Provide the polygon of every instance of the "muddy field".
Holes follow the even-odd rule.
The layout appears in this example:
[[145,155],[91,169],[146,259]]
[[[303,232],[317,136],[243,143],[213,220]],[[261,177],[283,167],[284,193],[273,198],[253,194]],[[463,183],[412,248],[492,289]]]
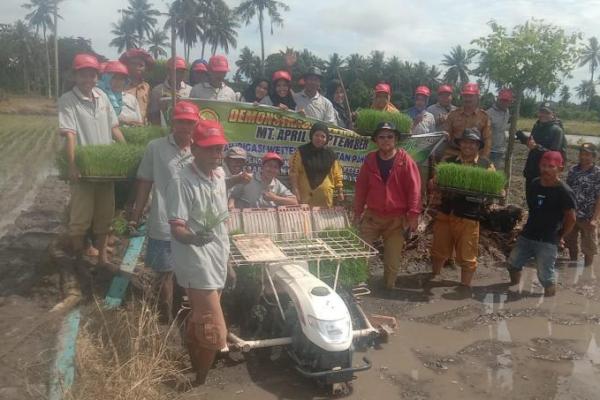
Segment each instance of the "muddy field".
[[[569,399],[597,399],[600,388],[600,350],[596,341],[600,339],[600,288],[598,283],[599,267],[588,268],[564,261],[560,263],[558,295],[550,300],[544,299],[533,269],[527,269],[523,283],[519,288],[507,288],[507,275],[502,264],[504,251],[510,247],[509,238],[501,238],[501,249],[494,249],[498,236],[484,234],[482,241],[484,251],[471,298],[455,291],[459,271],[449,268],[444,271],[445,281],[431,286],[426,281],[429,264],[424,243],[409,251],[404,269],[398,281],[399,288],[392,293],[379,290],[381,270],[375,266],[370,284],[373,293],[363,299],[362,305],[366,312],[396,316],[399,325],[394,336],[380,348],[356,353],[356,361],[365,354],[373,361],[373,369],[358,375],[351,398],[360,399]],[[55,136],[49,135],[53,122],[44,118],[17,121],[15,126],[41,123],[36,127],[24,128],[20,136],[38,144],[28,146],[18,143],[2,156],[0,203],[5,231],[0,243],[0,399],[44,399],[50,363],[52,358],[57,321],[43,318],[60,299],[59,280],[55,267],[49,263],[46,254],[46,246],[60,231],[64,208],[68,200],[67,187],[55,178],[45,178],[50,169]],[[274,353],[269,357],[247,356],[243,363],[221,358],[210,375],[206,386],[180,394],[180,399],[326,399],[326,393],[298,375],[285,355]],[[523,146],[517,146],[515,171],[521,171],[525,153]],[[522,180],[515,178],[512,202],[520,203]],[[20,210],[11,216],[6,210]],[[6,156],[12,160],[5,169]]]

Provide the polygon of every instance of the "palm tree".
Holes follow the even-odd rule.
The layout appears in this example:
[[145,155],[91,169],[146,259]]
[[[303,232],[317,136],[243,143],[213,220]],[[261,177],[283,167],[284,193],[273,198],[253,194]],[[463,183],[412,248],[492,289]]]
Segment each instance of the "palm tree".
[[348,77],[345,79],[348,81],[355,81],[361,79],[363,75],[368,69],[368,63],[366,59],[362,55],[355,53],[348,56],[346,60],[347,68],[347,73]]
[[22,69],[23,73],[24,86],[27,93],[31,92],[30,66],[33,65],[32,60],[32,53],[31,46],[32,36],[28,25],[21,20],[17,20],[13,25],[12,30],[14,37],[14,42],[18,59],[17,61]]
[[238,68],[238,72],[246,77],[250,81],[256,80],[261,72],[261,62],[260,58],[251,51],[248,47],[244,47],[241,51],[238,59],[235,63]]
[[579,99],[586,100],[589,102],[592,97],[596,94],[595,88],[596,84],[592,81],[582,81],[575,89],[576,92]]
[[283,26],[283,19],[281,16],[280,9],[284,11],[289,11],[289,6],[280,1],[272,0],[245,0],[234,10],[234,14],[238,16],[247,25],[249,25],[254,16],[258,15],[259,28],[261,43],[261,61],[264,69],[265,54],[264,45],[264,13],[266,12],[270,18],[271,26],[271,34],[273,34],[273,25]]
[[157,22],[157,18],[160,14],[159,11],[153,8],[153,4],[149,3],[148,0],[128,0],[129,5],[126,9],[122,10],[124,16],[131,20],[138,37],[142,39],[146,36],[149,38]]
[[201,27],[205,25],[205,17],[204,10],[197,0],[175,0],[170,7],[170,16],[165,24],[165,28],[170,28],[174,22],[177,36],[183,42],[185,59],[189,62],[189,54],[192,46],[197,43],[203,34]]
[[141,43],[141,39],[137,35],[136,29],[133,21],[126,17],[124,17],[117,23],[113,23],[111,33],[115,36],[109,45],[113,47],[117,47],[119,53],[127,49],[139,47]]
[[[594,73],[596,69],[600,64],[600,46],[597,37],[592,37],[588,39],[588,43],[583,49],[579,58],[580,66],[584,66],[589,64],[590,74],[591,74],[589,82],[594,82]],[[591,105],[592,96],[589,96],[587,107],[588,111],[590,109]]]
[[52,95],[51,90],[52,83],[51,82],[51,71],[50,58],[47,38],[46,33],[48,29],[54,29],[54,24],[53,19],[57,2],[53,0],[30,0],[30,3],[23,4],[22,7],[32,11],[24,17],[28,22],[30,26],[35,27],[36,31],[36,35],[39,35],[40,28],[42,30],[46,53],[47,77],[47,89],[49,99]]
[[169,38],[165,30],[159,30],[151,30],[146,43],[149,47],[148,46],[148,51],[152,54],[155,59],[157,59],[162,56],[163,57],[167,57],[167,51],[164,49],[169,46],[168,42]]
[[218,47],[221,47],[225,53],[229,53],[229,47],[236,48],[237,44],[237,33],[236,29],[240,27],[235,16],[233,16],[230,9],[223,1],[215,4],[212,17],[209,24],[204,29],[204,35],[211,46],[211,52],[214,56]]
[[560,90],[560,95],[559,93],[560,100],[560,104],[564,106],[568,105],[571,95],[570,93],[570,89],[567,85],[563,85]]
[[471,72],[469,66],[475,54],[473,49],[465,50],[459,45],[452,48],[449,55],[444,55],[444,59],[442,61],[442,65],[448,68],[444,76],[445,81],[453,85],[461,85],[469,81],[469,73]]
[[344,59],[340,57],[338,53],[333,53],[329,58],[329,59],[326,63],[326,77],[329,79],[337,79],[338,75],[338,71],[342,70],[344,63]]

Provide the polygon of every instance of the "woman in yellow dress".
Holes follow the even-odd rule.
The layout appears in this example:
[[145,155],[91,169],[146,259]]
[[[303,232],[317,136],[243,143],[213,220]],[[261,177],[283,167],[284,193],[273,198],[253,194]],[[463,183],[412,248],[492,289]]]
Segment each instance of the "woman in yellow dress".
[[312,127],[310,133],[310,142],[299,147],[290,160],[290,175],[293,191],[300,203],[321,207],[333,207],[334,193],[337,193],[339,201],[344,201],[342,168],[333,151],[326,146],[329,141],[329,130],[326,124],[317,121]]

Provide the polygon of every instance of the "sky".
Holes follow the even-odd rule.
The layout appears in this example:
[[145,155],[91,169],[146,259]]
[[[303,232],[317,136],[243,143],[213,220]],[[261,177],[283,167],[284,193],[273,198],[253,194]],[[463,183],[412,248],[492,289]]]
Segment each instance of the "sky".
[[[415,62],[419,60],[439,66],[444,54],[457,44],[469,47],[471,40],[490,32],[487,22],[493,19],[507,28],[520,24],[533,17],[561,26],[568,32],[581,32],[585,37],[600,36],[600,0],[536,0],[532,1],[516,0],[493,1],[469,0],[428,0],[407,2],[398,0],[282,0],[290,6],[290,11],[284,14],[285,24],[283,28],[275,27],[273,36],[266,28],[265,37],[266,54],[290,47],[297,49],[307,48],[324,59],[335,51],[344,57],[354,52],[367,55],[374,50],[384,51],[387,57],[397,56],[402,60]],[[91,39],[94,50],[112,59],[118,56],[116,49],[109,46],[111,39],[111,24],[119,19],[119,10],[127,6],[126,0],[62,0],[60,12],[63,18],[59,25],[59,36],[80,36]],[[245,46],[260,54],[260,43],[257,21],[239,30],[237,50],[230,51],[229,55],[231,65],[237,57],[237,51]],[[25,0],[0,0],[0,23],[11,23],[25,16],[26,10],[21,7]],[[586,66],[575,70],[567,84],[572,87],[589,78],[589,71]],[[166,13],[168,1],[164,0],[154,0],[155,7]],[[232,8],[238,5],[242,0],[225,0]],[[192,51],[192,58],[200,58],[200,47]]]

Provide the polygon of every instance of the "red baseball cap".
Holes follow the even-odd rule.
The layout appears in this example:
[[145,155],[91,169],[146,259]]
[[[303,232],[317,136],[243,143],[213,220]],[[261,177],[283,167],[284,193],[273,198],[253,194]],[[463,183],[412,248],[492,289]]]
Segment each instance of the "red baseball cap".
[[546,151],[548,152],[544,152],[540,161],[540,164],[545,163],[558,167],[563,167],[563,158],[561,153],[557,151]]
[[391,88],[389,84],[385,83],[380,83],[375,86],[375,93],[384,93],[391,94]]
[[94,69],[99,72],[101,68],[100,64],[96,56],[86,53],[80,53],[76,55],[73,60],[72,67],[76,71],[78,70],[88,68]]
[[438,88],[437,92],[438,94],[447,93],[451,94],[453,93],[453,89],[452,86],[448,85],[442,85]]
[[461,93],[461,95],[479,95],[480,91],[479,87],[477,83],[466,83],[463,87]]
[[[187,69],[187,66],[185,60],[181,57],[175,57],[175,61],[174,65],[176,70],[185,69]],[[167,61],[167,67],[170,69],[172,69],[173,65],[173,60],[172,58]]]
[[202,62],[199,62],[195,64],[193,68],[193,71],[200,72],[208,72],[208,69],[206,64]]
[[223,126],[217,120],[200,120],[196,126],[193,135],[193,145],[200,147],[209,147],[219,145],[226,145],[228,142],[225,135]]
[[209,59],[208,68],[209,71],[218,72],[229,72],[229,70],[228,61],[226,57],[222,55],[214,55]]
[[415,95],[423,95],[427,97],[429,97],[431,93],[430,89],[426,86],[418,86],[415,91]]
[[102,73],[110,73],[115,74],[128,75],[128,70],[126,66],[122,63],[119,61],[108,61],[105,65],[102,71]]
[[498,99],[500,100],[513,101],[513,94],[511,90],[506,88],[499,90]]
[[191,102],[185,101],[178,101],[173,109],[172,120],[188,120],[197,122],[200,121],[199,113],[199,109],[197,105]]
[[278,154],[275,152],[267,152],[262,158],[262,162],[263,164],[268,161],[275,160],[279,162],[281,167],[282,165],[283,167],[284,162],[283,158]]
[[281,79],[291,82],[292,80],[291,76],[290,76],[289,72],[283,70],[279,70],[274,73],[272,77],[272,81],[275,82]]
[[151,54],[145,50],[141,48],[133,48],[129,49],[120,56],[119,61],[126,64],[130,59],[135,58],[139,58],[143,59],[145,63],[151,66],[155,63],[155,61]]

